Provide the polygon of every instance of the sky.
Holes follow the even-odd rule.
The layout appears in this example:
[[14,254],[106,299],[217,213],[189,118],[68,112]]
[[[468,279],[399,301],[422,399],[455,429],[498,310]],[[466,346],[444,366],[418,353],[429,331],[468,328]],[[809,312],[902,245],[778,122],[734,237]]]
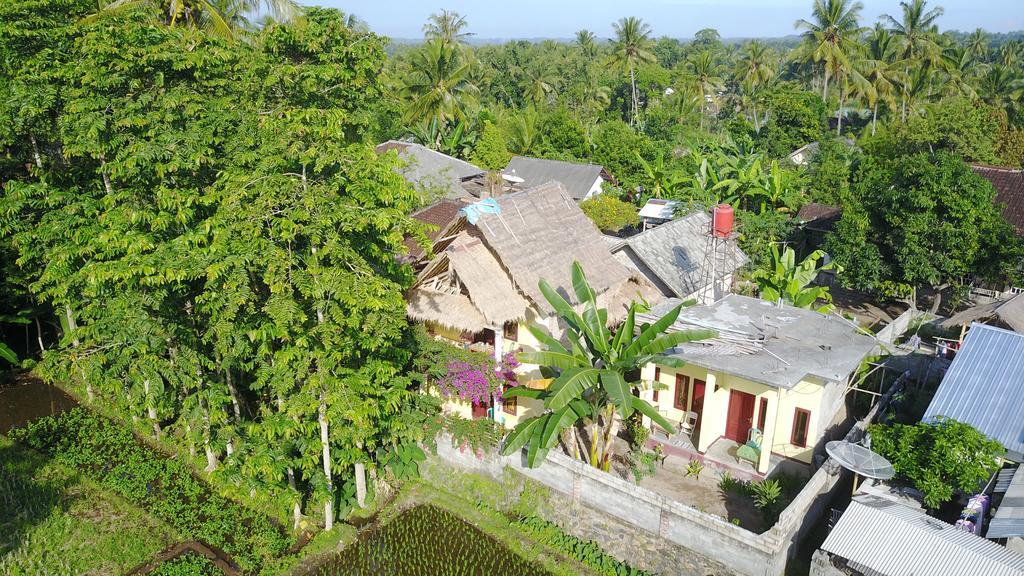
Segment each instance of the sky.
[[[611,23],[623,16],[639,16],[650,24],[656,37],[690,38],[698,29],[716,28],[723,38],[776,37],[794,34],[794,21],[809,16],[812,0],[635,0],[628,2],[605,0],[517,0],[513,2],[493,0],[299,0],[304,3],[337,8],[356,15],[368,22],[375,32],[394,38],[408,39],[421,37],[423,24],[430,14],[445,8],[467,16],[470,31],[480,38],[571,38],[577,30],[587,28],[603,39],[612,36]],[[940,29],[973,30],[980,27],[993,32],[1004,32],[1024,29],[1024,0],[933,0],[928,4],[944,6],[945,13],[938,21]],[[862,23],[871,26],[882,13],[900,14],[899,0],[863,0]]]

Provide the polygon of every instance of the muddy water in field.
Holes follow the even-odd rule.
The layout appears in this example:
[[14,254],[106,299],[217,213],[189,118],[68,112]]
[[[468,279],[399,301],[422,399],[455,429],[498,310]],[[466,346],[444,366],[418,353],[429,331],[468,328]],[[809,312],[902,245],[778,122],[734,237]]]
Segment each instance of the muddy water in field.
[[24,424],[40,417],[57,414],[76,405],[76,401],[58,388],[46,384],[36,379],[26,378],[19,378],[14,381],[0,385],[0,434],[6,433],[10,429]]

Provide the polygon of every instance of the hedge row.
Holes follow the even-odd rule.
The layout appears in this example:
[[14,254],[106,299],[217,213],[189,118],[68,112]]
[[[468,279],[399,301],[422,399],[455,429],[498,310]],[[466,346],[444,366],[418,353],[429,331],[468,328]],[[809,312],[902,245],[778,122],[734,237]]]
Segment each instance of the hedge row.
[[271,522],[269,518],[215,493],[203,482],[195,477],[188,466],[166,457],[139,443],[129,430],[80,407],[58,415],[40,419],[9,434],[14,439],[49,454],[57,461],[78,471],[172,525],[187,539],[195,539],[225,551],[244,572],[254,572],[265,562],[284,553],[292,543],[292,538]]

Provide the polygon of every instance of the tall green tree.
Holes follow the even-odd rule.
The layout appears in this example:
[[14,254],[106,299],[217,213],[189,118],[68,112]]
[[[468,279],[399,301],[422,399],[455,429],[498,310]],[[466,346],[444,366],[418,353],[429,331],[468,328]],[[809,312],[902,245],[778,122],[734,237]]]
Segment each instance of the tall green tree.
[[629,74],[630,82],[630,90],[631,104],[630,123],[635,126],[639,121],[639,95],[637,90],[635,73],[638,66],[655,61],[655,57],[650,51],[650,26],[641,19],[634,17],[624,17],[612,25],[616,35],[612,48],[612,63]]
[[822,64],[822,99],[827,101],[830,75],[833,77],[849,66],[850,54],[857,41],[859,30],[858,16],[863,7],[862,2],[847,0],[814,0],[811,20],[800,19],[796,23],[796,28],[806,30],[803,34],[808,55],[813,61]]
[[439,41],[444,44],[461,44],[475,34],[465,31],[469,24],[466,17],[454,11],[443,10],[438,13],[431,14],[423,28],[425,39]]
[[405,78],[404,91],[409,98],[407,116],[410,121],[428,120],[436,120],[440,126],[451,121],[467,118],[466,108],[475,102],[479,89],[468,80],[471,64],[467,59],[463,50],[457,46],[441,40],[432,40],[425,43],[412,57],[412,72]]

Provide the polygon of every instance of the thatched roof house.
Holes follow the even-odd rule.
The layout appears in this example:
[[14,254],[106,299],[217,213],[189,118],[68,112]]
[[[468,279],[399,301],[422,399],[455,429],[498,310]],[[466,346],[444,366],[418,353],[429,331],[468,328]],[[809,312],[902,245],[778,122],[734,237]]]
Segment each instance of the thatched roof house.
[[648,281],[616,260],[594,224],[579,208],[560,183],[549,183],[496,198],[500,213],[481,213],[475,224],[471,224],[463,217],[460,230],[451,244],[424,267],[408,296],[408,315],[414,320],[432,322],[448,328],[471,332],[553,315],[554,311],[538,288],[542,278],[574,305],[579,303],[572,288],[571,264],[579,261],[599,298],[599,304],[609,309],[609,322],[616,322],[623,317],[631,301],[638,298],[658,300],[660,295]]

